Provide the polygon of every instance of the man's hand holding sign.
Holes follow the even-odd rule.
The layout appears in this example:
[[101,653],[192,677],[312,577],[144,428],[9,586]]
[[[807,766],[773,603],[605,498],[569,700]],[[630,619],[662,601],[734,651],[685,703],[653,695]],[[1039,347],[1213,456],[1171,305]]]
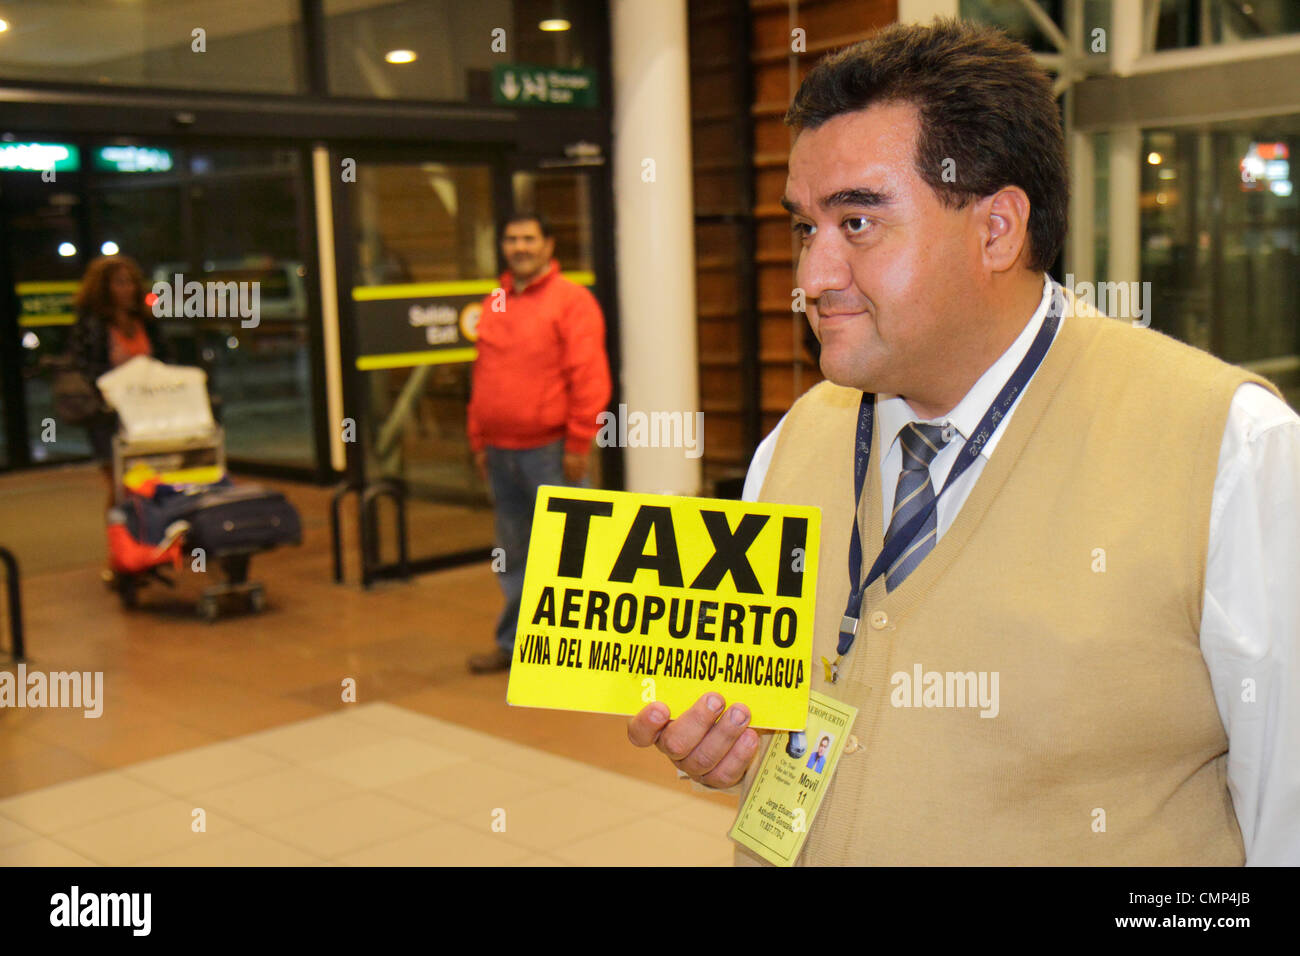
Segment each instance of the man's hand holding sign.
[[700,698],[688,711],[672,721],[668,709],[662,702],[648,705],[628,723],[628,737],[638,747],[656,746],[684,773],[709,787],[728,788],[740,781],[758,749],[759,736],[749,725],[749,710],[742,704],[736,703],[719,719],[726,702],[719,694],[711,693]]
[[[515,653],[508,692],[510,704],[637,715],[628,732],[642,746],[655,742],[688,774],[725,787],[739,778],[757,746],[757,735],[747,728],[802,729],[807,715],[820,512],[813,508],[545,486],[538,494]],[[718,720],[726,698],[745,701]]]

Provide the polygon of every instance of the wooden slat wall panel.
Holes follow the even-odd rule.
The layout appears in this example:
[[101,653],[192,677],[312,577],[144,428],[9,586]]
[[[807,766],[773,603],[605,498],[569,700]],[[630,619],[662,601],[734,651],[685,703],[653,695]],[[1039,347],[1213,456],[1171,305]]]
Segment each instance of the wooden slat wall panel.
[[897,0],[807,0],[797,3],[792,19],[789,4],[770,0],[749,0],[751,12],[751,66],[754,98],[751,107],[754,147],[755,220],[760,353],[760,395],[763,427],[765,435],[799,395],[823,378],[805,345],[804,319],[791,313],[795,249],[788,216],[778,203],[784,192],[791,133],[782,120],[792,95],[791,64],[792,26],[802,29],[807,52],[797,55],[797,83],[825,52],[854,42],[897,18]]
[[727,103],[734,92],[734,78],[726,71],[711,68],[707,60],[692,77],[690,94],[692,113],[700,113],[717,112],[721,106]]
[[755,192],[758,206],[778,205],[784,193],[787,174],[786,166],[762,168],[756,169]]
[[[742,443],[742,430],[739,416],[723,414],[706,408],[704,418],[704,450],[703,460],[707,461],[712,458],[715,470],[719,471],[717,449],[728,448],[739,448]],[[736,461],[730,470],[731,474],[742,473],[746,461]]]
[[[797,5],[794,26],[803,29],[809,62],[813,62],[827,44],[833,43],[836,48],[862,38],[872,30],[897,19],[897,2],[873,2],[869,0],[825,0],[816,3],[805,0]],[[791,40],[789,12],[784,5],[755,17],[754,55],[761,57],[779,52],[784,58],[789,49]]]
[[[788,310],[783,313],[764,314],[760,323],[760,359],[766,363],[793,363],[797,357],[802,358],[802,342],[803,330],[802,325],[794,321],[795,316]],[[800,323],[804,321],[799,315]]]
[[746,392],[742,307],[747,295],[744,259],[748,258],[750,199],[747,186],[749,156],[746,142],[747,52],[745,44],[735,42],[735,30],[744,13],[739,0],[691,0],[689,13],[696,268],[700,406],[704,413],[703,479],[706,491],[712,491],[718,481],[742,473],[750,453],[745,436]]
[[693,160],[696,164],[714,162],[720,156],[727,156],[735,150],[735,122],[729,118],[692,118],[692,144]]
[[696,254],[700,259],[707,260],[726,259],[734,265],[738,255],[739,226],[731,223],[699,222],[695,229]]
[[694,176],[694,200],[697,213],[707,214],[732,212],[741,201],[740,188],[733,169],[727,168],[701,168],[697,165]]
[[754,79],[754,102],[773,105],[788,104],[789,98],[789,71],[786,61],[776,63],[756,64],[751,68]]
[[729,318],[719,319],[700,318],[699,323],[699,348],[702,361],[709,357],[727,353],[738,355],[740,350],[740,343],[734,321]]
[[702,312],[712,317],[719,317],[734,310],[738,288],[734,269],[701,269],[697,267],[697,305]]
[[788,128],[784,125],[781,114],[767,116],[754,116],[753,123],[755,150],[756,155],[770,154],[788,155],[790,145]]
[[[760,253],[773,256],[781,256],[792,263],[795,252],[794,237],[788,215],[780,218],[769,218],[757,222],[757,239],[756,246]],[[781,172],[784,176],[784,165]]]
[[[743,476],[755,441],[768,433],[796,398],[822,377],[805,348],[803,318],[791,313],[795,248],[787,214],[778,204],[784,190],[790,133],[782,121],[791,96],[791,26],[804,29],[807,52],[797,56],[795,84],[823,53],[861,38],[897,18],[897,0],[690,0],[690,60],[696,230],[696,263],[700,397],[705,416],[704,477],[707,491],[719,481]],[[736,40],[738,13],[748,17],[748,44]],[[753,367],[746,369],[746,335],[758,344]],[[756,400],[758,433],[747,435],[745,423]],[[748,109],[743,108],[740,91],[748,87]]]

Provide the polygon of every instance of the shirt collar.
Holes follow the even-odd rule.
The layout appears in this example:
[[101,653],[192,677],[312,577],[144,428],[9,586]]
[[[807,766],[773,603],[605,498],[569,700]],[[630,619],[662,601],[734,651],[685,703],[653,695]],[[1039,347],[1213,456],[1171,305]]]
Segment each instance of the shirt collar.
[[[1043,274],[1044,289],[1037,309],[1015,341],[983,374],[953,410],[946,416],[927,423],[952,425],[964,440],[968,439],[1028,351],[1044,321],[1050,304],[1052,285],[1049,276]],[[889,442],[881,446],[887,450],[897,438],[899,431],[909,423],[922,421],[901,396],[882,394],[877,397],[876,418],[881,433]],[[999,427],[981,449],[981,455],[986,458],[990,456],[1004,430]]]
[[558,260],[552,258],[544,271],[520,290],[516,290],[514,274],[508,270],[502,273],[500,280],[502,288],[509,294],[519,294],[540,288],[545,283],[554,275],[559,273]]

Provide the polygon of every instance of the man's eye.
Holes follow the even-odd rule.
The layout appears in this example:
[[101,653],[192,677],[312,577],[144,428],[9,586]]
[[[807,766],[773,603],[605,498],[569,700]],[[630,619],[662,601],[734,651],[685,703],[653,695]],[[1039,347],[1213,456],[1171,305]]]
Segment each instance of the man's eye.
[[868,217],[860,216],[852,216],[847,218],[843,221],[843,225],[850,234],[860,234],[866,231],[871,226],[871,221]]
[[797,221],[792,223],[792,231],[801,239],[807,239],[814,233],[815,227],[811,224]]

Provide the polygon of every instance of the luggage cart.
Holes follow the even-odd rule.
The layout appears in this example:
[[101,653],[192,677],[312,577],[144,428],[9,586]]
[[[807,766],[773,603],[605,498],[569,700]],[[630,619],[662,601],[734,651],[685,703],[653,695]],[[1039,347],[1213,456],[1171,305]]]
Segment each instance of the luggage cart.
[[[301,544],[301,528],[297,513],[282,496],[254,485],[224,485],[200,487],[171,499],[173,513],[162,545],[155,549],[158,562],[134,571],[115,566],[110,583],[125,608],[136,607],[140,590],[155,580],[173,588],[177,582],[162,571],[165,564],[192,559],[191,546],[203,542],[205,571],[219,570],[220,578],[203,589],[195,607],[200,618],[215,622],[226,599],[240,596],[254,614],[265,609],[265,592],[262,582],[248,580],[251,556],[286,543]],[[117,383],[99,381],[106,398],[116,406],[122,424],[112,441],[114,498],[119,510],[133,505],[126,480],[132,469],[142,465],[163,477],[208,468],[215,476],[226,476],[225,431],[212,420],[203,371],[164,366],[147,358],[136,358],[109,375],[119,374]],[[142,405],[154,401],[153,417],[166,419],[160,425],[150,421],[150,411],[131,408],[136,395],[143,395]],[[159,377],[169,387],[166,404],[156,401]],[[172,388],[166,369],[180,384]]]
[[[126,505],[129,494],[125,486],[125,476],[135,465],[143,465],[164,474],[214,466],[223,476],[227,470],[223,428],[217,426],[208,432],[187,437],[130,441],[118,434],[112,440],[114,496],[119,507]],[[211,555],[222,575],[219,580],[203,589],[196,606],[198,615],[210,623],[218,618],[223,600],[233,595],[243,596],[252,612],[260,612],[266,606],[263,582],[248,580],[249,563],[257,549],[240,549]],[[176,582],[163,571],[162,566],[155,566],[139,572],[116,572],[112,584],[125,608],[137,607],[139,591],[153,581],[174,588]]]

